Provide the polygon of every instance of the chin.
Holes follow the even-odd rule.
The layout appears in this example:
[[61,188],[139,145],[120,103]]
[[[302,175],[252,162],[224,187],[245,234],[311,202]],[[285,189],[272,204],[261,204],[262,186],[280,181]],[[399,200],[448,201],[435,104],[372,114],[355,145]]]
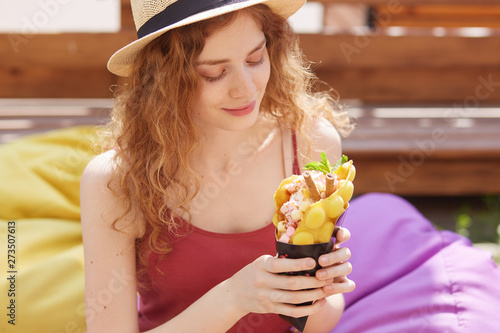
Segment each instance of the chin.
[[229,116],[223,118],[225,119],[223,126],[225,130],[230,131],[240,131],[249,129],[253,127],[257,122],[259,118],[259,109],[256,107],[250,114],[243,116],[239,117],[227,115]]
[[259,113],[258,112],[254,112],[244,117],[238,118],[240,119],[235,119],[235,121],[231,121],[225,125],[227,131],[241,131],[249,129],[253,127],[257,122]]

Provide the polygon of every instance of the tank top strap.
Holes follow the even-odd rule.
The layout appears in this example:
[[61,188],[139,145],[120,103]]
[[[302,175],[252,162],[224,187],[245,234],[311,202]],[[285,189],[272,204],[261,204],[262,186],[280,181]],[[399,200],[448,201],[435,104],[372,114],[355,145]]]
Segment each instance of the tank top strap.
[[296,132],[294,131],[292,131],[292,140],[294,157],[293,170],[293,174],[298,175],[302,174],[301,173],[298,158],[298,149]]
[[298,148],[297,141],[296,132],[287,128],[282,127],[281,129],[283,148],[283,152],[284,174],[288,177],[294,174],[299,175],[301,174],[298,159]]

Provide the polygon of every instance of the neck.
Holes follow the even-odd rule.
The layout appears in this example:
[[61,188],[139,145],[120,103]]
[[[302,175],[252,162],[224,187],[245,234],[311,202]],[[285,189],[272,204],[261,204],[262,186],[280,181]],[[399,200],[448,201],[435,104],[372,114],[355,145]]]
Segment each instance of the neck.
[[277,127],[275,123],[268,120],[259,119],[253,127],[243,131],[228,131],[217,129],[213,129],[209,131],[205,131],[204,141],[195,155],[196,156],[195,169],[202,174],[208,171],[217,171],[230,168],[232,163],[240,164],[252,159],[255,155],[262,151],[277,133]]

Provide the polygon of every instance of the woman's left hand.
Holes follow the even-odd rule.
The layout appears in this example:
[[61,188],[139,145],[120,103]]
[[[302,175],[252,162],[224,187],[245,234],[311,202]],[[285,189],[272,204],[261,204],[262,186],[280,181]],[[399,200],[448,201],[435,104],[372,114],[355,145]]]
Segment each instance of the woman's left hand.
[[352,269],[351,263],[347,262],[351,255],[349,248],[340,247],[340,244],[346,241],[350,238],[350,233],[348,229],[340,227],[336,234],[336,243],[333,251],[327,254],[320,256],[319,263],[323,268],[316,272],[316,277],[320,280],[324,280],[333,279],[333,283],[323,287],[324,292],[330,295],[349,292],[353,291],[355,287],[355,283],[347,278],[347,275],[351,273]]

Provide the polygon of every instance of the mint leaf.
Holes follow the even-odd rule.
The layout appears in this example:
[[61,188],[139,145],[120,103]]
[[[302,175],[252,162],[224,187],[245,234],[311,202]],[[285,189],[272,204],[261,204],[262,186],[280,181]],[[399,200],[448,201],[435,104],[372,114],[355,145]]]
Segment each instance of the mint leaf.
[[320,169],[319,171],[324,172],[322,173],[326,174],[330,172],[330,169],[325,166],[326,165],[321,164]]
[[304,169],[309,170],[322,171],[321,168],[321,164],[322,163],[314,161],[316,162],[311,162],[305,165]]
[[332,172],[338,169],[340,166],[348,161],[348,157],[346,155],[342,155],[342,157],[335,162],[331,169]]
[[326,153],[322,152],[321,155],[321,162],[316,162],[318,161],[308,163],[304,168],[304,169],[309,170],[313,170],[322,172],[325,174],[327,174],[334,171],[339,168],[342,164],[348,161],[348,160],[347,156],[343,155],[333,166],[331,166],[329,161],[328,161]]
[[314,161],[314,162],[307,163],[303,169],[309,170],[313,170],[322,172],[325,174],[332,172],[333,172],[339,168],[340,166],[348,161],[348,156],[344,155],[339,159],[331,166],[330,163],[327,158],[326,154],[323,151],[321,154],[321,162]]
[[326,153],[322,152],[321,155],[321,163],[324,167],[324,170],[327,170],[326,173],[330,172],[331,168],[330,164],[327,158]]

